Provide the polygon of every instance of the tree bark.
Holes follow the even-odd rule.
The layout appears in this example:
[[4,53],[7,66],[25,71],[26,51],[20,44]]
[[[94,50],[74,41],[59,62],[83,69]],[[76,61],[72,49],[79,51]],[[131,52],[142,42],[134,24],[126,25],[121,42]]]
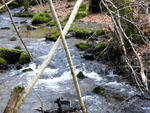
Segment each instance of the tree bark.
[[4,113],[17,113],[15,111],[15,107],[17,103],[21,93],[25,90],[23,89],[25,88],[17,86],[16,89],[15,87],[11,93],[11,95],[7,105],[4,111]]
[[92,13],[96,13],[100,12],[100,7],[99,2],[100,4],[101,0],[89,0],[89,12]]

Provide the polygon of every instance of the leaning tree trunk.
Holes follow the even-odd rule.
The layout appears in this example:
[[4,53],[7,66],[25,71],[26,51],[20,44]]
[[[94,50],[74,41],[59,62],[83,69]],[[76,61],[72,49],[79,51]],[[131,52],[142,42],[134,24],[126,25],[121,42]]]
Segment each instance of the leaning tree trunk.
[[95,13],[100,12],[100,5],[99,4],[101,0],[89,0],[89,12],[91,13]]

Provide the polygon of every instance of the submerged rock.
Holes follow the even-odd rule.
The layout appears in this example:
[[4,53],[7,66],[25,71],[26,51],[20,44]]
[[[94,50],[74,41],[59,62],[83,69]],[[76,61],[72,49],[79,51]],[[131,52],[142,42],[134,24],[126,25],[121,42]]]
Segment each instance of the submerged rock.
[[80,71],[77,75],[78,78],[83,79],[85,78],[85,75]]
[[16,49],[21,50],[21,46],[17,45],[19,46],[15,46],[14,49]]
[[11,28],[9,27],[1,27],[0,29],[5,30],[9,30]]
[[93,91],[95,93],[100,95],[104,95],[105,91],[105,88],[101,86],[98,86],[94,88]]
[[10,37],[10,41],[16,41],[18,39],[16,37],[12,37],[11,39]]
[[21,72],[25,72],[34,71],[30,68],[26,68],[28,69],[25,69]]

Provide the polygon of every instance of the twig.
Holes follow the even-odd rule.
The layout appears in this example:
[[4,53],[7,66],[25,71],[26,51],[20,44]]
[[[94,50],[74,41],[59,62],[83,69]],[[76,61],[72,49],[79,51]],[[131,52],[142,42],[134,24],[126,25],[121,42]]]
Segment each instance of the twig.
[[[61,42],[60,37],[59,37],[52,48],[51,49],[47,57],[41,65],[37,70],[36,74],[35,75],[31,81],[31,82],[28,86],[24,93],[23,94],[20,98],[20,99],[17,104],[16,106],[16,110],[17,112],[20,108],[25,99],[28,95],[38,80],[42,75],[46,67],[47,67],[56,51],[58,48]],[[63,32],[64,36],[68,33],[70,27],[74,20],[79,8],[81,3],[82,3],[82,0],[78,0],[75,5],[71,15],[70,16],[68,21],[65,27],[64,28]]]
[[44,105],[42,100],[40,96],[38,95],[36,96],[39,98],[41,106],[41,112],[44,113]]
[[5,0],[2,0],[3,3],[7,9],[9,15],[15,30],[17,34],[25,48],[31,60],[34,61],[34,60],[26,45],[21,36],[18,30],[14,21],[11,13],[9,9],[9,8],[5,2]]

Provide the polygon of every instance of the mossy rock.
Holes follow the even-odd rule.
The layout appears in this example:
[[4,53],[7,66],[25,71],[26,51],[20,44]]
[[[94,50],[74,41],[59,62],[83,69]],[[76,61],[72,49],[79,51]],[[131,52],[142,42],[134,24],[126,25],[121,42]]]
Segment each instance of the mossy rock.
[[100,44],[96,46],[96,50],[99,52],[102,52],[106,47],[106,43],[107,42],[103,41],[99,43]]
[[18,39],[16,37],[12,37],[11,39],[10,37],[10,41],[16,41]]
[[95,93],[99,95],[104,95],[105,93],[105,88],[101,86],[98,86],[94,88],[93,91]]
[[35,15],[33,13],[27,12],[18,12],[20,13],[15,13],[14,16],[17,17],[33,17]]
[[0,57],[0,70],[4,70],[8,68],[8,66],[7,61]]
[[78,28],[74,28],[69,31],[72,32],[73,32],[73,36],[77,38],[86,39],[91,36],[94,32],[89,30],[83,30]]
[[78,78],[83,79],[85,78],[85,75],[80,71],[77,75]]
[[30,63],[30,58],[26,52],[22,52],[19,59],[18,63],[22,65]]
[[22,53],[22,51],[17,49],[8,49],[0,48],[0,57],[6,60],[8,64],[13,64],[17,63],[21,53]]
[[78,49],[82,50],[86,50],[90,48],[91,46],[91,45],[84,43],[79,43],[75,45]]
[[79,8],[79,11],[86,11],[86,4],[81,4]]
[[56,26],[56,24],[54,20],[52,20],[45,25],[49,26]]
[[44,12],[40,12],[40,13],[35,14],[33,18],[32,19],[32,24],[37,24],[48,23],[46,22],[50,21],[50,15],[48,13]]
[[97,30],[96,32],[96,36],[106,35],[107,31],[105,30]]
[[30,68],[26,68],[28,69],[25,69],[21,72],[25,72],[34,71]]
[[46,37],[46,40],[52,41],[56,41],[57,40],[59,36],[59,32],[57,31],[53,32],[52,34],[48,34]]

